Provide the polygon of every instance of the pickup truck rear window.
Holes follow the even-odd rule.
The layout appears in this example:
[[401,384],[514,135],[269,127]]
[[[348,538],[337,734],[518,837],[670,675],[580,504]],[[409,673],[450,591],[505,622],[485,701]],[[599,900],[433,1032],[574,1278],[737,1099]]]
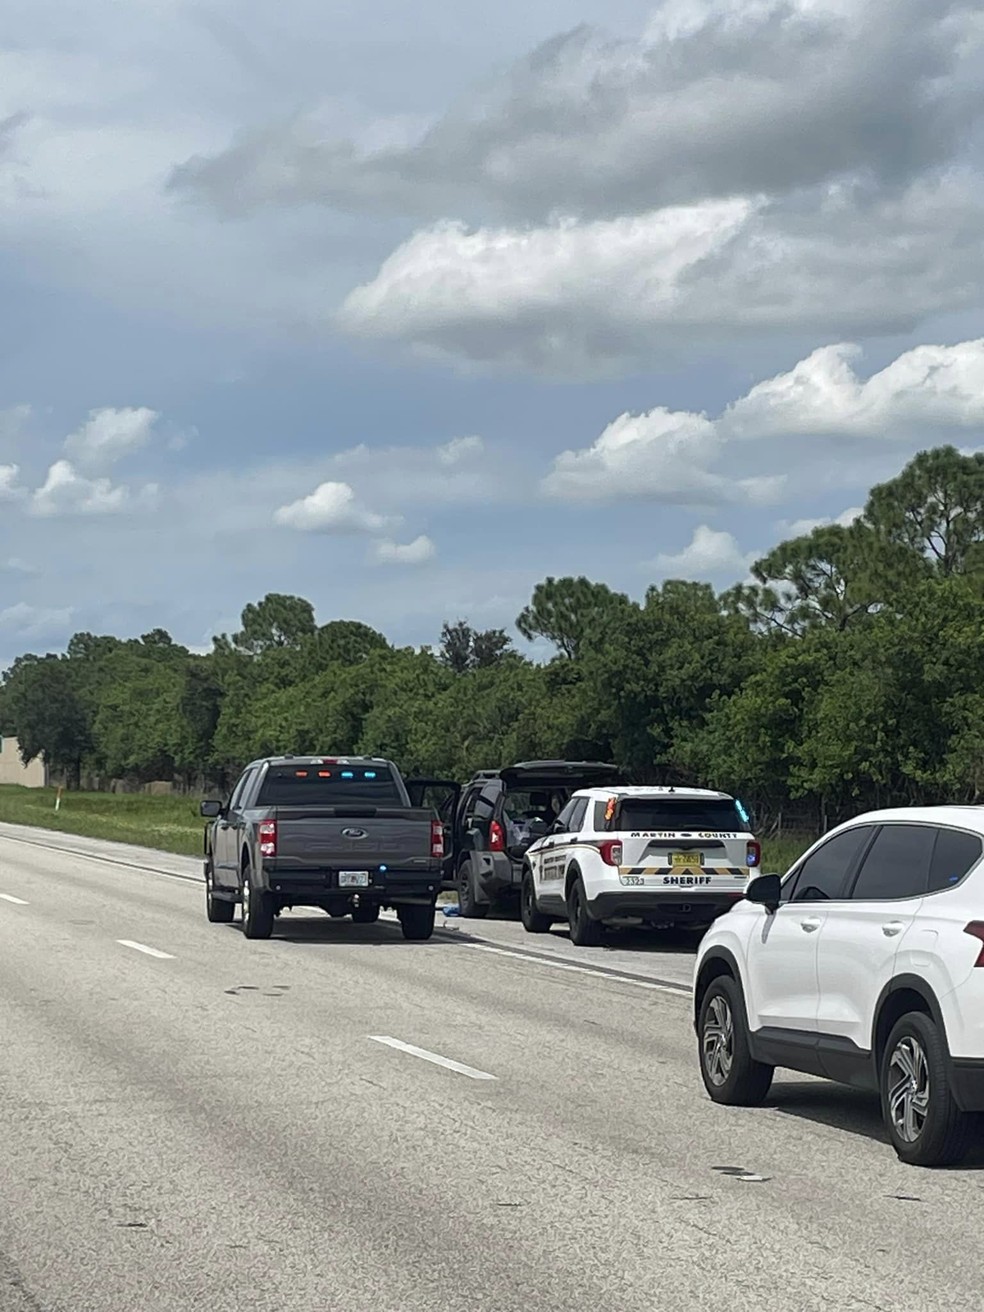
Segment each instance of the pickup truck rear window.
[[652,830],[747,832],[747,823],[740,817],[734,801],[726,799],[675,799],[663,797],[651,799],[644,798],[623,800],[613,819],[612,828],[618,831]]
[[260,807],[321,806],[343,805],[349,803],[402,806],[404,801],[391,771],[385,768],[370,768],[359,766],[320,766],[315,764],[273,768],[269,770],[261,787],[256,805]]

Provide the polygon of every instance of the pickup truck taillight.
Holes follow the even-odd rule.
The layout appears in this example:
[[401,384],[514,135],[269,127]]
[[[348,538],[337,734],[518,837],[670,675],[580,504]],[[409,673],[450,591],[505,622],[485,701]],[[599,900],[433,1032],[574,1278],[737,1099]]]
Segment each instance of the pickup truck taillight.
[[621,840],[606,840],[599,844],[599,851],[604,862],[609,865],[617,867],[621,865],[623,857],[623,846]]
[[492,852],[500,852],[504,850],[505,846],[505,835],[503,827],[498,821],[493,820],[490,825],[489,834],[488,850]]
[[265,857],[275,857],[277,853],[277,821],[265,821],[260,823],[258,833],[260,853]]
[[758,841],[751,840],[747,842],[746,859],[746,864],[750,867],[755,867],[759,865],[761,860],[761,847]]
[[433,820],[431,827],[431,854],[432,858],[442,859],[445,855],[444,832],[443,823],[439,820]]

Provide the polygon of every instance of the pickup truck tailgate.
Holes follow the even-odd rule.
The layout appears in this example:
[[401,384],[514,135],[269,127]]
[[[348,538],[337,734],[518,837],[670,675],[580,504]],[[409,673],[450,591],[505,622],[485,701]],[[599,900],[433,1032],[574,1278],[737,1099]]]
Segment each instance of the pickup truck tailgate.
[[425,869],[434,863],[431,853],[433,816],[430,810],[399,808],[338,808],[278,808],[270,813],[277,825],[276,860],[278,869],[377,869],[382,865],[395,869]]

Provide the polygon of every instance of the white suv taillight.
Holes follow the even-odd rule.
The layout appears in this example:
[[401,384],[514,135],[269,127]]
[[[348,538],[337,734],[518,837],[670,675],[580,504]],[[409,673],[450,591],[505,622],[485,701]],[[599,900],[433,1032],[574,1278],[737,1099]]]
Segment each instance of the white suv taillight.
[[275,857],[277,853],[277,821],[265,821],[260,823],[258,833],[261,856],[268,857]]
[[445,855],[444,826],[440,820],[432,820],[431,854],[432,858],[442,859]]
[[754,840],[747,841],[746,852],[746,863],[749,868],[756,867],[760,864],[761,858],[761,848],[760,843]]
[[984,922],[978,921],[967,924],[964,929],[965,933],[977,939],[981,942],[981,948],[974,966],[984,968]]
[[621,840],[606,840],[599,844],[599,851],[604,862],[609,865],[617,867],[621,865],[623,857],[623,846]]

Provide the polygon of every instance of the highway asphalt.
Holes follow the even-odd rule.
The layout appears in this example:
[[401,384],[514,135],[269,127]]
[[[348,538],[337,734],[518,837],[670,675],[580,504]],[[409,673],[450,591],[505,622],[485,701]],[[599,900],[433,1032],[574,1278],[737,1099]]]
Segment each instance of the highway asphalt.
[[117,845],[0,825],[0,1312],[716,1312],[978,1311],[984,1169],[929,1172],[901,1166],[884,1141],[875,1099],[802,1077],[780,1077],[766,1109],[728,1111],[708,1102],[697,1071],[688,997],[693,944],[623,935],[608,949],[574,950],[560,930],[535,940],[514,923],[452,921],[427,944],[406,944],[393,921],[363,928],[313,912],[282,917],[270,942],[245,942],[237,928],[207,924],[198,862]]

